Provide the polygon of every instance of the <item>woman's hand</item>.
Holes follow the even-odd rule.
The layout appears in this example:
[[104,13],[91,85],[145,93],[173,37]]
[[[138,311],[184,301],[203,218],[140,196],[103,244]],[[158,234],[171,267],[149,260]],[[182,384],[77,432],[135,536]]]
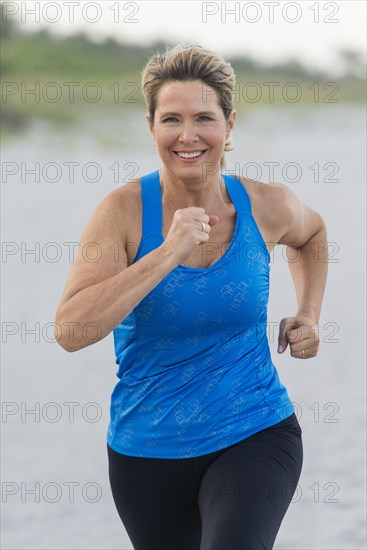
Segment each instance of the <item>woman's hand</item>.
[[319,346],[318,323],[311,318],[302,316],[283,318],[280,323],[278,342],[278,353],[284,353],[289,342],[292,357],[303,359],[315,357],[317,354]]
[[165,240],[162,245],[165,255],[169,256],[173,256],[178,264],[186,260],[190,255],[196,246],[209,240],[209,235],[211,230],[211,226],[216,224],[220,218],[215,215],[209,215],[205,213],[205,209],[201,207],[188,207],[183,209],[179,209],[175,211],[171,225]]

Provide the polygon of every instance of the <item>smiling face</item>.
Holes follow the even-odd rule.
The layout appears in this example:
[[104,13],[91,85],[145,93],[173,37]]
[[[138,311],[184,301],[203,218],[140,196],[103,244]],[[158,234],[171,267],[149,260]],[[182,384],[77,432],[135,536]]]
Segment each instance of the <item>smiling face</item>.
[[156,110],[153,124],[147,114],[148,123],[160,156],[167,170],[179,178],[190,178],[201,177],[204,172],[205,164],[210,164],[210,169],[206,172],[215,173],[213,165],[219,166],[224,150],[225,142],[233,127],[236,111],[232,111],[227,122],[214,89],[199,80],[192,81],[170,81],[163,84],[158,93]]

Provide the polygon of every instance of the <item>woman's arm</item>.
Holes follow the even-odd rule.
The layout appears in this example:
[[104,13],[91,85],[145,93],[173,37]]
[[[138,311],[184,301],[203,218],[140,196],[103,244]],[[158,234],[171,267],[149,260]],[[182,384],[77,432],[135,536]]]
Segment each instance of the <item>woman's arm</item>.
[[[133,203],[129,201],[128,191],[119,189],[111,192],[102,199],[93,212],[82,234],[76,256],[67,279],[62,297],[56,313],[55,337],[60,346],[67,351],[76,351],[95,343],[107,336],[137,305],[176,265],[174,258],[166,255],[162,245],[146,255],[127,268],[127,246],[125,229],[127,212],[133,212]],[[98,260],[95,262],[96,250]]]
[[320,316],[323,296],[326,284],[328,268],[328,249],[326,225],[321,215],[301,202],[294,192],[287,188],[286,195],[286,205],[288,217],[284,226],[284,232],[277,243],[287,245],[287,255],[289,267],[294,283],[296,291],[298,308],[297,315],[304,315],[318,321]]
[[282,184],[275,184],[278,191],[279,198],[280,212],[279,218],[280,236],[277,243],[287,245],[287,255],[289,267],[296,291],[297,301],[297,312],[295,316],[282,319],[280,326],[279,345],[283,348],[281,352],[285,350],[289,341],[291,349],[291,355],[298,358],[305,358],[314,357],[317,353],[319,345],[318,326],[327,277],[328,267],[328,249],[326,225],[321,215],[303,203],[291,189]]

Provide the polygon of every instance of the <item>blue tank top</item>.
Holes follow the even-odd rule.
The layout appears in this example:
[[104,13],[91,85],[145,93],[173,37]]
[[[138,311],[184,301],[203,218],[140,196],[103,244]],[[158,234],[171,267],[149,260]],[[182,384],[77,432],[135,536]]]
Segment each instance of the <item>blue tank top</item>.
[[[283,420],[294,412],[294,407],[272,361],[267,338],[267,308],[269,288],[270,255],[252,214],[250,199],[242,183],[236,177],[222,174],[227,190],[236,210],[236,223],[230,244],[220,258],[207,269],[180,265],[170,271],[113,331],[118,381],[111,395],[110,418],[106,440],[113,450],[131,456],[157,458],[191,458],[223,449]],[[134,263],[163,243],[162,226],[162,194],[158,170],[141,178],[142,214],[142,237]]]

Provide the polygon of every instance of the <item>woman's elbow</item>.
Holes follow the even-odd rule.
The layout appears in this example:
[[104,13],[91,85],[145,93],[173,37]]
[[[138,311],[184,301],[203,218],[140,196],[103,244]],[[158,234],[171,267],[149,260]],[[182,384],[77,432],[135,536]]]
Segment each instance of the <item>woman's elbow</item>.
[[61,322],[57,320],[55,322],[54,335],[56,343],[67,352],[74,352],[78,350],[78,349],[75,345],[70,339],[65,337],[61,328],[63,326]]
[[66,322],[65,317],[62,313],[60,305],[56,313],[54,327],[54,336],[56,343],[66,351],[69,352],[73,352],[78,351],[78,347],[75,340],[73,332],[73,327],[75,323]]

